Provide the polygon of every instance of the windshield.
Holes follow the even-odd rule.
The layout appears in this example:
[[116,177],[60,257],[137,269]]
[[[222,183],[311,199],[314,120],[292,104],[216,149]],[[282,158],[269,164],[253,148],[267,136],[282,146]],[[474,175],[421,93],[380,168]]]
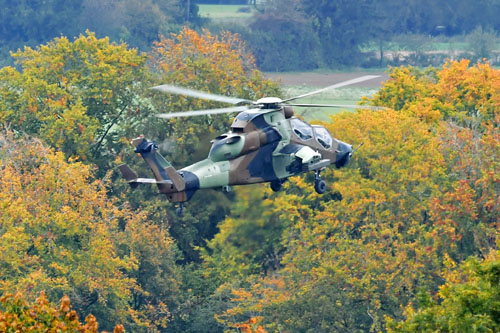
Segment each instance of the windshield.
[[312,138],[313,136],[313,131],[311,126],[297,118],[292,118],[291,121],[293,131],[301,140],[306,141]]
[[313,129],[317,140],[323,147],[327,149],[331,148],[333,141],[332,137],[331,136],[327,130],[323,127],[316,127],[316,125]]

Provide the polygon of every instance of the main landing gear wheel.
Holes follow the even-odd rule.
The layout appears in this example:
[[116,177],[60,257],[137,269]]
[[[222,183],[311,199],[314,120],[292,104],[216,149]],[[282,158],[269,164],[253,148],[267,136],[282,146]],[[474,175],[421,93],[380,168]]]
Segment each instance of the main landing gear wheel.
[[326,190],[327,186],[325,181],[324,180],[320,180],[315,182],[315,186],[314,187],[317,193],[319,194],[323,194]]
[[327,186],[325,181],[321,179],[320,173],[320,169],[315,172],[315,187],[314,185],[315,191],[319,194],[323,194],[326,190]]
[[273,191],[276,192],[280,191],[282,187],[283,182],[280,180],[274,180],[270,182],[270,186]]

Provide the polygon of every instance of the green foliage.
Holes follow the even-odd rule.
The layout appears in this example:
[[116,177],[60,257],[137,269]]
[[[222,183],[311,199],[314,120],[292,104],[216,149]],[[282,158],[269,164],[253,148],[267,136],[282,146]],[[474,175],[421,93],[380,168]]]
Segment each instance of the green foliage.
[[302,12],[297,10],[293,3],[287,3],[275,2],[269,1],[263,12],[254,14],[251,24],[249,26],[250,31],[243,34],[248,43],[249,47],[255,56],[257,65],[264,71],[277,71],[308,70],[317,68],[321,64],[320,47],[319,39],[313,29],[312,21]]
[[473,56],[473,60],[491,59],[492,55],[492,52],[497,49],[498,43],[498,38],[496,32],[492,31],[484,31],[480,26],[475,29],[467,36],[468,48],[472,52]]
[[219,226],[219,231],[212,240],[208,241],[207,248],[202,251],[207,276],[210,275],[218,279],[221,283],[244,279],[249,276],[277,269],[279,264],[281,248],[280,244],[281,236],[285,226],[274,211],[274,207],[269,197],[270,190],[264,190],[262,186],[255,185],[237,189],[237,201],[231,211],[231,217],[226,218]]
[[322,49],[323,60],[327,66],[332,67],[340,65],[352,65],[358,63],[360,56],[360,52],[359,47],[370,39],[370,18],[373,11],[373,5],[371,1],[360,1],[356,2],[340,0],[338,1],[303,1],[304,11],[312,20],[320,41]]
[[24,1],[2,0],[0,3],[2,10],[0,14],[0,31],[2,31],[2,40],[6,42],[22,42],[23,44],[15,44],[16,47],[21,47],[26,44],[31,45],[41,43],[58,36],[60,33],[74,35],[79,32],[77,27],[74,23],[74,19],[82,11],[83,1],[79,0],[75,0],[65,1],[61,0],[35,1]]
[[[133,47],[137,47],[142,50],[148,50],[151,48],[153,41],[157,40],[160,34],[178,31],[183,24],[190,24],[186,22],[188,9],[186,1],[176,0],[147,0],[143,1],[133,0],[110,1],[84,0],[84,10],[79,13],[80,17],[80,25],[82,30],[89,29],[96,32],[100,36],[108,36],[111,40],[116,41],[123,40]],[[198,9],[195,4],[191,4],[189,11],[189,22],[195,25],[199,24]]]
[[475,258],[471,258],[461,264],[458,269],[451,269],[445,273],[446,283],[441,286],[438,294],[439,302],[430,301],[416,311],[409,305],[406,311],[407,320],[398,322],[389,319],[387,328],[389,332],[411,332],[432,331],[455,332],[494,332],[500,330],[500,262],[497,251],[493,251],[488,257],[481,262]]
[[73,0],[23,1],[1,0],[0,5],[3,9],[0,15],[0,30],[2,34],[2,43],[0,47],[1,63],[8,63],[8,52],[14,50],[45,43],[52,39],[62,35],[71,37],[79,35],[89,29],[99,36],[106,36],[116,42],[123,41],[142,50],[149,50],[153,41],[157,39],[159,34],[178,31],[182,25],[190,24],[198,27],[202,22],[198,14],[198,7],[192,0],[189,9],[186,1],[178,0],[121,0],[115,1]]

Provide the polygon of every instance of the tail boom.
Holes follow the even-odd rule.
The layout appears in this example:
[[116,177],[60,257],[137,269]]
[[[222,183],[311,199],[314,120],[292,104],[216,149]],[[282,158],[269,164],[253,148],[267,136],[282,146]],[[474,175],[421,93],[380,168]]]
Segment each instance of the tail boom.
[[132,140],[132,144],[136,147],[135,152],[141,155],[151,169],[154,175],[155,179],[145,178],[140,178],[125,164],[118,167],[125,178],[133,189],[142,183],[156,184],[160,193],[166,194],[168,199],[172,202],[181,202],[188,201],[199,187],[199,182],[192,178],[190,173],[182,171],[178,172],[174,168],[158,151],[158,146],[156,143],[149,141],[142,137]]

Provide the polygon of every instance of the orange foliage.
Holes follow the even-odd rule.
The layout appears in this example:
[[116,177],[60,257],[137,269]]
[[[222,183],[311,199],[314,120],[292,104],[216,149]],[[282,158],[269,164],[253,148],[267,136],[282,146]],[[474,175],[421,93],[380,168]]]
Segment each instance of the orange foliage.
[[[265,95],[280,95],[279,86],[270,80],[264,79],[261,72],[257,70],[253,56],[246,51],[244,43],[237,34],[225,32],[218,36],[212,34],[206,29],[200,34],[190,28],[185,28],[178,34],[172,34],[170,38],[162,36],[154,45],[150,62],[157,73],[159,81],[163,83],[179,85],[207,92],[254,100]],[[171,128],[184,155],[191,153],[198,143],[208,137],[226,130],[232,114],[225,115],[214,115],[210,117],[196,117],[187,122],[177,119],[170,120]],[[173,95],[158,96],[162,100],[160,112],[167,112],[204,109],[219,107],[227,107],[227,104]]]
[[[0,309],[0,331],[5,332],[64,332],[69,331],[87,333],[98,333],[98,324],[94,316],[90,314],[85,319],[85,323],[81,325],[76,311],[71,309],[71,304],[68,296],[65,296],[61,299],[59,309],[51,305],[47,299],[44,291],[42,291],[34,303],[30,304],[24,300],[21,294],[5,294],[0,298],[0,302],[4,310]],[[114,329],[114,333],[120,333],[124,332],[123,325],[116,325]]]

